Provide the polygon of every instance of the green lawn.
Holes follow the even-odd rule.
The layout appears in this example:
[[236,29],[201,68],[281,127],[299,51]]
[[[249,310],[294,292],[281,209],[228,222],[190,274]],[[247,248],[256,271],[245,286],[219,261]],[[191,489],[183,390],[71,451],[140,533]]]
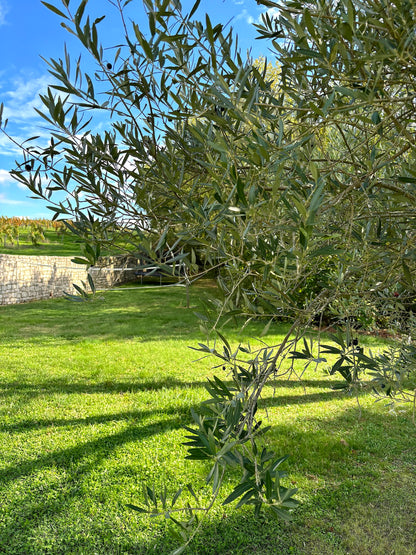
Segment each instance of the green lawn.
[[[160,486],[164,481],[172,491],[180,485],[192,481],[204,496],[204,465],[184,460],[183,425],[190,424],[190,409],[205,399],[204,382],[212,372],[210,359],[193,362],[197,354],[187,347],[204,340],[192,310],[187,310],[184,288],[138,288],[107,292],[90,304],[73,303],[60,299],[0,308],[0,437],[0,554],[167,554],[173,545],[164,523],[144,518],[125,508],[125,503],[140,503],[143,482]],[[408,407],[393,414],[370,397],[362,396],[363,417],[359,420],[356,400],[330,389],[326,375],[311,370],[302,382],[276,381],[265,391],[261,409],[267,412],[273,430],[267,437],[280,454],[291,453],[291,458],[285,463],[290,483],[297,484],[301,505],[288,525],[267,515],[259,522],[249,509],[236,511],[232,505],[216,506],[189,552],[200,555],[229,554],[414,554],[416,542],[416,491],[415,476],[416,430]],[[276,326],[266,339],[270,342],[278,341],[286,326]],[[192,289],[193,307],[205,292],[200,286]],[[246,328],[243,339],[257,335],[262,326]],[[367,336],[361,342],[376,348],[379,340]],[[226,334],[236,342],[240,336],[231,329]]]
[[67,232],[62,236],[58,236],[57,232],[52,229],[44,229],[43,233],[46,241],[41,241],[39,245],[35,246],[27,239],[24,229],[19,240],[19,245],[7,243],[6,245],[0,243],[0,254],[30,255],[45,256],[81,256],[81,251],[77,236]]
[[[27,231],[23,230],[19,240],[19,244],[7,242],[6,245],[1,240],[0,245],[0,254],[30,255],[41,256],[82,256],[80,240],[76,235],[67,230],[63,235],[59,235],[54,229],[43,229],[45,240],[40,241],[39,245],[33,245],[27,236]],[[118,238],[117,244],[112,246],[107,246],[103,249],[102,256],[110,255],[125,254],[131,250],[131,246],[128,234],[125,234]]]

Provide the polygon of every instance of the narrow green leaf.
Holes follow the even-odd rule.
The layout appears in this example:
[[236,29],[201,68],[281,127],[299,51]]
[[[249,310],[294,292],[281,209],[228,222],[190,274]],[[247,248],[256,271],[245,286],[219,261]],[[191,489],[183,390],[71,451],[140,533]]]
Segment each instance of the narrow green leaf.
[[183,553],[187,548],[187,544],[183,545],[171,552],[170,553],[169,555],[179,555]]
[[405,281],[410,285],[413,287],[413,280],[411,272],[408,266],[404,260],[402,260],[402,264],[404,276]]
[[88,278],[88,283],[93,294],[97,291],[96,290],[95,284],[91,275],[92,274],[88,274],[87,280]]
[[290,521],[292,518],[291,514],[287,511],[282,509],[280,509],[274,505],[271,505],[271,508],[276,515],[283,520],[288,521]]
[[77,10],[74,18],[75,22],[79,25],[82,19],[88,0],[82,0]]
[[381,122],[381,120],[380,115],[378,111],[374,111],[371,117],[372,122],[376,125],[380,124]]
[[149,513],[149,511],[138,506],[131,504],[126,504],[126,507],[136,511],[140,513]]
[[222,334],[222,333],[217,330],[215,330],[217,334],[220,338],[224,344],[227,348],[229,352],[231,352],[231,348],[228,341],[227,340]]
[[248,490],[252,488],[254,483],[253,481],[249,481],[247,482],[243,482],[243,483],[236,486],[231,494],[224,500],[222,504],[224,505],[228,504],[236,499],[242,495]]
[[187,484],[186,486],[188,490],[195,499],[196,500],[198,501],[198,499],[195,493],[191,484]]
[[201,0],[196,0],[196,1],[193,6],[189,13],[188,18],[190,19],[194,14],[198,8],[200,4]]
[[42,0],[41,1],[41,3],[51,11],[65,19],[69,19],[67,15],[66,15],[53,5],[49,3]]
[[172,499],[171,506],[171,507],[175,507],[174,506],[176,502],[180,496],[183,490],[182,486],[181,488],[179,488],[175,494]]
[[256,489],[252,488],[254,489],[249,490],[239,501],[236,506],[236,508],[239,508],[248,502],[256,493]]
[[280,458],[276,461],[274,463],[272,467],[273,472],[275,472],[280,465],[281,464],[289,458],[289,455],[286,455]]
[[264,327],[260,334],[260,338],[261,337],[265,336],[268,332],[274,320],[274,318],[271,318],[267,324]]

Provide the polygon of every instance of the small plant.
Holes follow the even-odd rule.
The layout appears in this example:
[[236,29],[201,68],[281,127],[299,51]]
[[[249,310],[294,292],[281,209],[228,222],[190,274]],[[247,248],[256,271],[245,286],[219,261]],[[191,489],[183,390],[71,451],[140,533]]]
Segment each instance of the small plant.
[[[147,485],[144,490],[144,505],[126,505],[131,509],[144,513],[165,518],[175,525],[173,533],[183,544],[170,555],[182,553],[195,536],[201,524],[198,514],[207,514],[219,496],[227,469],[238,469],[241,477],[239,482],[223,501],[223,506],[237,500],[237,507],[251,504],[257,517],[266,507],[277,517],[287,520],[291,518],[290,511],[298,506],[299,502],[294,497],[298,489],[285,487],[280,481],[288,475],[279,468],[289,455],[280,456],[262,444],[262,438],[271,427],[262,425],[262,420],[256,420],[258,389],[264,375],[275,371],[276,353],[273,349],[263,349],[253,354],[250,346],[244,347],[240,345],[233,353],[228,342],[221,334],[224,344],[222,352],[201,343],[194,350],[220,358],[223,371],[227,371],[232,383],[230,385],[217,376],[209,379],[206,388],[210,397],[201,404],[199,412],[192,411],[194,427],[185,427],[188,433],[185,444],[188,448],[187,460],[210,461],[210,469],[206,477],[206,484],[212,484],[212,494],[208,503],[203,505],[195,494],[192,485],[179,488],[168,503],[166,490],[159,494]],[[196,502],[192,506],[186,501],[181,506],[175,505],[184,491],[190,493]],[[186,520],[178,520],[177,514],[183,515]]]
[[35,246],[39,246],[41,242],[45,242],[45,238],[43,230],[42,225],[41,223],[36,221],[32,221],[29,228],[28,233],[28,238],[34,247]]

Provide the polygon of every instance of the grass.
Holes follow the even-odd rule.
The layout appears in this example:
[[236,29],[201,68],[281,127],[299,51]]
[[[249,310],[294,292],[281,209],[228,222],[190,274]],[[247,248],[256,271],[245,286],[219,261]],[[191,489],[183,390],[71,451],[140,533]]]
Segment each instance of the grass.
[[[78,236],[67,230],[63,235],[59,235],[54,229],[49,229],[43,228],[43,234],[46,240],[40,241],[38,245],[33,245],[27,236],[27,231],[23,230],[19,240],[19,244],[15,243],[13,244],[0,242],[0,254],[30,255],[41,256],[82,256],[81,244]],[[117,240],[117,244],[103,248],[102,256],[124,254],[131,251],[131,237],[127,234],[122,234]]]
[[[95,301],[84,305],[59,299],[0,308],[0,436],[0,554],[167,554],[173,545],[164,523],[140,517],[124,507],[126,503],[140,503],[143,482],[160,486],[165,482],[170,490],[190,481],[204,494],[204,465],[184,460],[183,425],[190,424],[190,409],[205,399],[204,382],[213,372],[207,359],[194,362],[195,352],[187,347],[204,340],[192,310],[186,310],[185,290],[181,288],[139,288],[105,292]],[[217,505],[190,550],[197,555],[242,554],[413,554],[416,541],[415,429],[409,408],[392,415],[384,406],[363,395],[361,420],[354,399],[330,389],[327,376],[311,369],[302,383],[279,380],[265,390],[261,411],[267,412],[272,429],[266,440],[282,454],[292,454],[286,465],[290,482],[298,487],[301,504],[291,523],[283,523],[267,515],[259,522],[249,510]],[[241,334],[231,328],[226,333],[234,342],[258,335],[261,326],[252,325]],[[266,340],[276,343],[287,327],[275,325]],[[201,286],[191,289],[194,307],[205,290]],[[380,340],[366,336],[361,342],[374,348],[380,347]]]
[[63,236],[58,236],[57,232],[52,229],[44,229],[43,233],[46,241],[41,241],[39,245],[34,245],[28,240],[24,231],[21,236],[19,241],[19,245],[7,243],[6,245],[0,243],[0,254],[30,255],[41,256],[81,256],[81,251],[77,237],[66,231]]

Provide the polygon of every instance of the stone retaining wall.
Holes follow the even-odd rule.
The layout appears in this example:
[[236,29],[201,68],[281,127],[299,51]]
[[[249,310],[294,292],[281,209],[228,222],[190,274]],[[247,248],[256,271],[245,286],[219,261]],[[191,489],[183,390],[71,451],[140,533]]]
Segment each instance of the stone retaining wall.
[[99,260],[97,265],[89,269],[89,273],[90,273],[97,289],[105,289],[113,286],[132,281],[136,279],[135,269],[138,265],[138,261],[136,258],[125,256],[115,256],[113,257],[104,257]]
[[102,259],[98,267],[94,267],[89,270],[84,266],[71,262],[71,257],[33,256],[10,255],[0,254],[0,305],[15,304],[37,300],[63,296],[64,292],[75,293],[73,286],[74,283],[81,286],[82,281],[87,282],[88,271],[90,272],[98,290],[134,279],[134,271],[124,271],[132,261],[124,257],[115,257]]

